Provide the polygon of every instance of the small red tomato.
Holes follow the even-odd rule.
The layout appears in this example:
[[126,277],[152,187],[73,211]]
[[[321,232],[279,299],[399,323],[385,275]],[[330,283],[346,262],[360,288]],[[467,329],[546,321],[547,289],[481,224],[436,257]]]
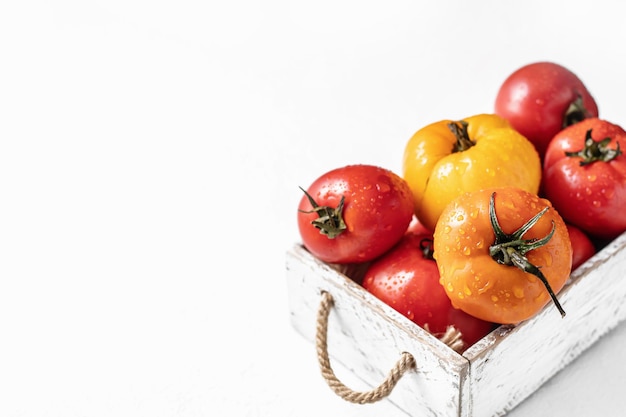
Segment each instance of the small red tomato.
[[408,232],[395,247],[372,263],[364,275],[363,287],[381,300],[405,316],[437,337],[444,335],[450,326],[460,333],[463,344],[458,350],[463,350],[482,338],[494,328],[494,324],[481,320],[453,307],[444,289],[439,283],[439,274],[436,263],[429,254],[429,248],[432,252],[432,234],[417,234]]
[[570,224],[566,224],[572,246],[572,272],[595,254],[596,252],[595,246],[587,234],[578,228]]
[[411,192],[407,184],[401,177],[389,170],[371,165],[350,165],[329,171],[318,178],[311,184],[300,201],[297,218],[299,230],[304,246],[315,256],[325,262],[342,264],[368,262],[381,255],[397,243],[405,233],[413,216],[414,206]]
[[626,131],[617,125],[598,118],[587,119],[567,128],[555,135],[547,150],[544,161],[542,191],[567,222],[578,227],[593,237],[611,239],[626,231],[626,216],[623,211],[626,204],[626,156],[622,151],[622,146],[626,146]]
[[594,99],[582,81],[570,70],[558,64],[550,62],[537,62],[523,66],[512,73],[502,84],[497,94],[495,102],[495,113],[509,121],[514,128],[534,144],[539,154],[543,157],[548,144],[554,135],[564,128],[586,118],[598,116],[598,108]]

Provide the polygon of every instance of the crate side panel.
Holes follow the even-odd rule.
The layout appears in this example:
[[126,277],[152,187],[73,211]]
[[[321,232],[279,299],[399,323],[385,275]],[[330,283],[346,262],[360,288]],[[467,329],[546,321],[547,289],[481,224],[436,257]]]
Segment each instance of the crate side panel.
[[568,315],[562,319],[552,304],[547,305],[537,316],[516,326],[504,326],[490,336],[491,340],[483,349],[469,349],[465,354],[470,361],[470,386],[475,417],[501,416],[512,409],[536,390],[545,382],[572,361],[596,341],[626,318],[626,235],[622,235],[587,263],[572,274],[571,282],[559,293],[559,298]]
[[[322,290],[330,291],[335,301],[329,317],[328,340],[331,361],[338,361],[364,384],[354,390],[368,390],[377,385],[384,379],[404,350],[416,358],[417,370],[404,375],[388,399],[411,416],[456,417],[467,414],[460,411],[462,390],[467,382],[468,361],[408,320],[378,300],[344,275],[314,258],[303,249],[297,246],[287,253],[287,275],[291,321],[296,330],[310,341],[314,342],[316,319]],[[309,360],[317,360],[313,348]]]

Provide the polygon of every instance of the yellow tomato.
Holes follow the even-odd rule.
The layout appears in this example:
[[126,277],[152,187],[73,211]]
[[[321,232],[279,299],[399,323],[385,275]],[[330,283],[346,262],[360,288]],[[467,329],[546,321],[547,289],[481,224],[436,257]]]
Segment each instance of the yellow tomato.
[[408,142],[405,148],[403,166],[403,176],[412,190],[417,218],[426,227],[433,230],[442,211],[452,200],[465,192],[505,186],[516,187],[534,194],[538,193],[541,176],[541,164],[539,156],[531,142],[511,127],[505,119],[493,114],[479,114],[459,121],[443,120],[429,125],[417,131]]

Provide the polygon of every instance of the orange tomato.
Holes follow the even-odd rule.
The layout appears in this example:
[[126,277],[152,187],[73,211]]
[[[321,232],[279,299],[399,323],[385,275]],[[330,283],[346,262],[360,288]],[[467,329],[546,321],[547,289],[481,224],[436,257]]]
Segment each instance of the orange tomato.
[[506,187],[466,193],[457,198],[444,209],[436,225],[434,236],[434,256],[437,262],[441,277],[440,281],[455,307],[484,320],[503,324],[517,323],[532,317],[552,299],[561,314],[565,314],[555,295],[562,289],[570,274],[572,262],[572,248],[567,228],[563,220],[548,200],[543,199],[534,194],[515,187]]

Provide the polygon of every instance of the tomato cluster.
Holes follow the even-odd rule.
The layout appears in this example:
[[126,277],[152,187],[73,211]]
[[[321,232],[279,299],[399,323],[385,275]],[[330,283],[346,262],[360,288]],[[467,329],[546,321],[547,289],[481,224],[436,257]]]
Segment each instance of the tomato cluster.
[[620,210],[626,203],[626,158],[621,150],[626,143],[626,132],[618,124],[599,118],[598,105],[583,82],[569,69],[551,62],[538,62],[521,67],[504,80],[497,93],[493,113],[475,115],[459,120],[440,120],[418,129],[404,147],[402,175],[374,165],[348,165],[325,173],[304,190],[298,209],[298,224],[303,246],[323,262],[361,266],[362,275],[351,277],[372,294],[439,338],[453,331],[462,343],[454,348],[461,351],[483,337],[499,324],[525,321],[551,302],[563,317],[567,313],[557,297],[572,272],[609,241],[626,231],[626,218]]

